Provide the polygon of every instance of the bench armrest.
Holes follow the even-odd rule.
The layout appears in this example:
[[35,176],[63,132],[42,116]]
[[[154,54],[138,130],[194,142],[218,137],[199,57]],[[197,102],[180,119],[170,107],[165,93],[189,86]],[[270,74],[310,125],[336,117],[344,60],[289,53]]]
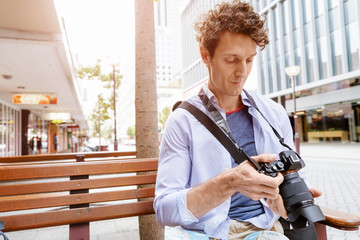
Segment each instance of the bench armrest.
[[342,230],[353,231],[354,231],[359,229],[360,221],[360,217],[357,216],[349,213],[337,210],[324,207],[320,206],[321,209],[326,219],[320,223]]

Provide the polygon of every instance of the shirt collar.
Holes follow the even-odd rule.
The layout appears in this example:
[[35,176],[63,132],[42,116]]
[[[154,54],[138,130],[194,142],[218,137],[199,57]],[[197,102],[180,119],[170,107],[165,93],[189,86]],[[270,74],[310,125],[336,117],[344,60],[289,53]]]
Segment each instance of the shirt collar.
[[202,88],[207,97],[209,98],[211,102],[217,105],[218,105],[218,100],[215,95],[208,87],[206,83],[204,84],[203,84]]
[[[206,83],[204,83],[202,87],[205,93],[212,103],[218,105],[218,100],[215,95],[208,87]],[[250,99],[247,96],[244,91],[241,92],[241,96],[243,104],[249,107],[252,106]],[[251,95],[252,95],[249,91],[247,92]]]

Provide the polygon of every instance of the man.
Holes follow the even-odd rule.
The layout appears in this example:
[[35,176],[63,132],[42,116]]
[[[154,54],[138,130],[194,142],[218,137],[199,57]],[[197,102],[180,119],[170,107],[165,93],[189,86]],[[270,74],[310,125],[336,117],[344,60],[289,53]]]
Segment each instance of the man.
[[[201,231],[218,237],[232,239],[241,239],[252,232],[267,229],[282,232],[281,224],[277,221],[280,215],[286,218],[286,212],[278,188],[284,178],[280,173],[274,178],[258,173],[247,160],[238,166],[228,152],[205,127],[184,109],[176,109],[169,118],[163,135],[160,153],[154,207],[158,221],[163,225],[180,226],[189,229]],[[248,3],[235,1],[231,3],[221,3],[204,15],[195,27],[200,48],[201,57],[209,72],[208,86],[203,86],[202,92],[227,122],[236,141],[245,152],[259,162],[271,162],[277,159],[277,155],[285,149],[280,143],[268,123],[254,107],[242,88],[252,68],[253,60],[257,53],[257,48],[263,49],[268,43],[264,22]],[[281,135],[289,146],[293,146],[293,134],[286,111],[278,104],[255,93],[248,92],[264,115]],[[212,118],[199,96],[194,96],[188,101]],[[311,190],[314,195],[319,195],[319,191]]]

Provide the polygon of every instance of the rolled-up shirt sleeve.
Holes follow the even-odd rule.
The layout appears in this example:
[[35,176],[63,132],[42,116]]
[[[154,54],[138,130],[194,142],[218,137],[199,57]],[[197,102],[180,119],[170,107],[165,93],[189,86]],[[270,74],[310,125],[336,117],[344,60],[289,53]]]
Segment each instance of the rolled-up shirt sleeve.
[[[159,159],[156,186],[154,205],[153,205],[156,215],[157,221],[163,225],[174,226],[180,225],[184,226],[192,224],[199,221],[188,209],[186,200],[188,191],[191,189],[189,184],[191,173],[190,144],[190,134],[191,129],[189,124],[185,124],[188,120],[184,115],[179,113],[185,110],[179,109],[171,114],[167,122],[166,128],[163,134]],[[181,127],[179,126],[179,122],[181,122]]]

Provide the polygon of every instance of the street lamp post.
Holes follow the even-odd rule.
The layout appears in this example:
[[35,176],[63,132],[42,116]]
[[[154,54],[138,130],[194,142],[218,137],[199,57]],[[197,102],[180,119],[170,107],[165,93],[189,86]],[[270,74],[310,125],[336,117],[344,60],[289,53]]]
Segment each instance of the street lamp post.
[[115,67],[120,64],[120,58],[115,56],[109,56],[106,58],[108,63],[112,68],[113,70],[113,92],[114,110],[114,151],[117,151],[118,149],[117,135],[116,114],[116,84],[115,71]]
[[296,105],[295,85],[295,78],[300,72],[300,66],[290,66],[292,67],[287,67],[285,70],[286,74],[291,77],[292,83],[293,96],[294,106],[294,124],[295,142],[296,151],[299,155],[300,153],[300,141],[298,131],[298,127]]

